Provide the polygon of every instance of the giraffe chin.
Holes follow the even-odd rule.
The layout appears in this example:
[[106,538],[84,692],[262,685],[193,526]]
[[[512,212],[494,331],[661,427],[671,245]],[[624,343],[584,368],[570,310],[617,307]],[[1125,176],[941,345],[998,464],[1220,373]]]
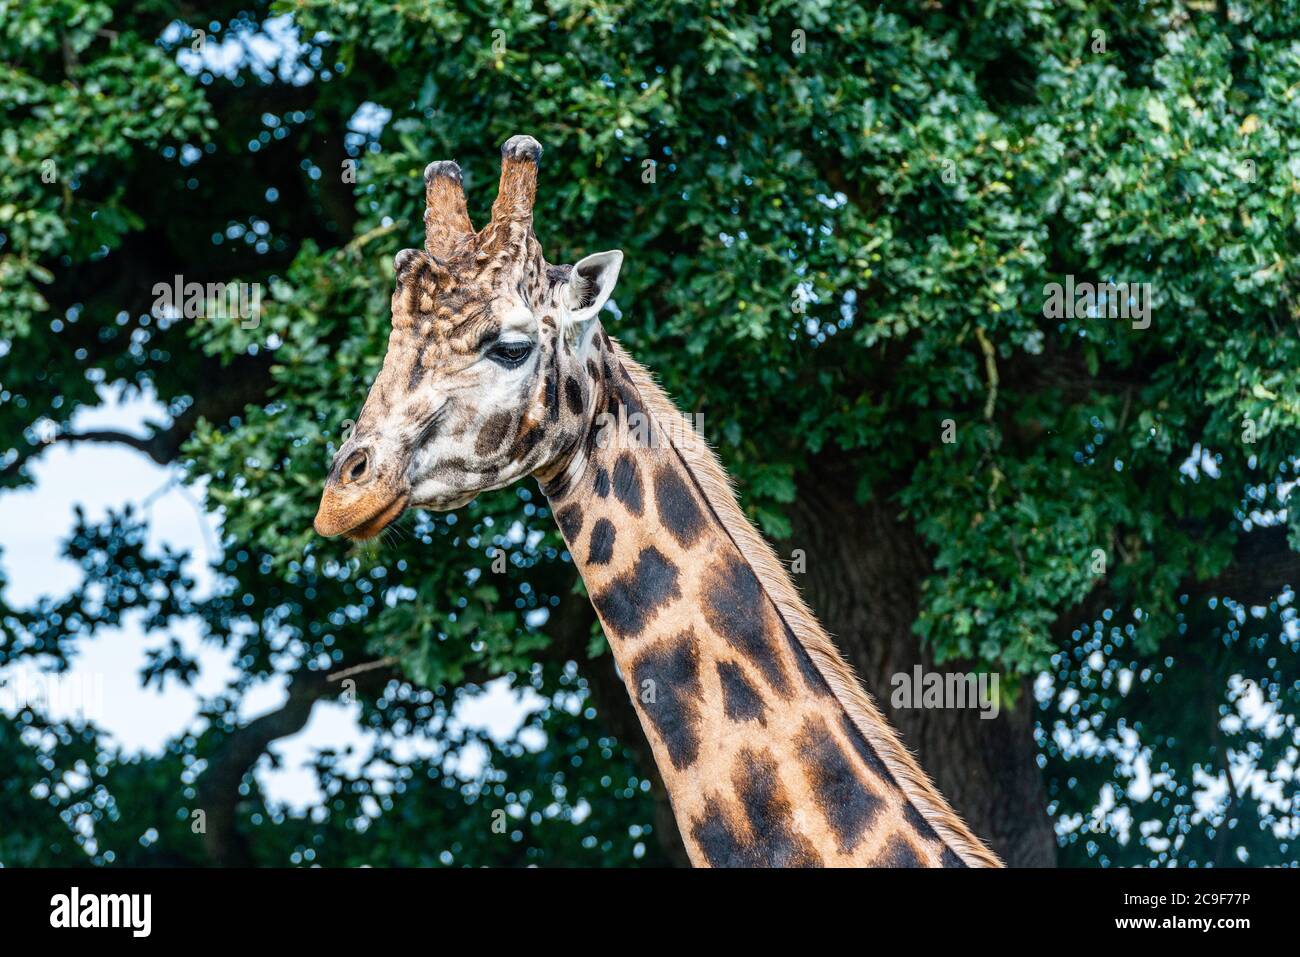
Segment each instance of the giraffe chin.
[[363,541],[375,538],[390,524],[400,516],[407,506],[409,495],[404,493],[398,496],[376,514],[357,525],[343,532],[343,536],[353,541]]

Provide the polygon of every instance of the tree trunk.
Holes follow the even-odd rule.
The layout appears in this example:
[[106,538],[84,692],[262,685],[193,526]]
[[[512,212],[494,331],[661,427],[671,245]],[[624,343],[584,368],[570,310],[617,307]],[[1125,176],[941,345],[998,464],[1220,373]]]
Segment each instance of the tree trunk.
[[[1057,847],[1046,803],[1033,737],[1035,704],[1029,682],[1022,682],[1015,710],[1003,708],[995,719],[981,719],[976,709],[892,709],[890,702],[892,675],[908,673],[919,663],[926,672],[937,670],[931,655],[911,629],[919,610],[921,582],[930,571],[930,562],[915,532],[879,499],[864,506],[855,504],[849,468],[818,468],[819,478],[801,482],[797,501],[789,508],[793,531],[790,541],[778,544],[787,561],[793,548],[805,551],[806,570],[794,578],[808,602],[861,677],[865,685],[952,806],[1009,866],[1054,867]],[[942,670],[972,670],[963,664],[949,661]]]

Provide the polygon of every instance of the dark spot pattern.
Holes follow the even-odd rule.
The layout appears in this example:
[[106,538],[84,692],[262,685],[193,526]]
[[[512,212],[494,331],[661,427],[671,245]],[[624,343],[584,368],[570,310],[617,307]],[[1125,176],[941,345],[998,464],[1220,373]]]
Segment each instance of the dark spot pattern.
[[570,503],[559,510],[556,514],[556,520],[567,542],[572,546],[580,533],[583,523],[583,515],[581,507],[576,503]]
[[576,379],[571,376],[565,378],[564,388],[566,401],[570,412],[574,415],[580,415],[583,410],[583,398],[581,389]]
[[612,485],[615,496],[633,515],[638,516],[642,514],[644,506],[642,481],[635,461],[629,453],[623,451],[614,464]]
[[[557,458],[562,459],[568,456],[576,446],[579,437],[571,431],[563,427],[560,427],[554,446]],[[568,481],[567,480],[562,484],[567,488]]]
[[920,868],[924,866],[913,848],[905,839],[895,835],[889,839],[883,850],[872,863],[872,866],[894,868]]
[[513,415],[509,412],[497,412],[490,416],[477,437],[475,445],[475,452],[481,456],[486,456],[500,449],[507,437],[513,421]]
[[680,597],[678,582],[678,569],[655,546],[648,546],[641,553],[631,570],[613,579],[605,590],[593,596],[593,602],[605,623],[615,634],[624,639],[636,638],[642,632],[650,619],[667,603]]
[[896,783],[890,771],[869,743],[847,715],[841,717],[842,728],[859,757],[870,773],[884,781],[890,788],[897,788]]
[[780,783],[776,762],[768,755],[742,750],[739,761],[744,767],[733,774],[733,786],[740,795],[755,842],[763,851],[764,865],[778,867],[811,866],[820,865],[821,861],[807,840],[793,830],[793,808]]
[[754,720],[764,723],[765,707],[757,690],[745,675],[741,666],[732,662],[718,662],[717,669],[723,693],[724,712],[728,719],[736,722]]
[[593,484],[593,492],[600,498],[606,498],[610,490],[610,479],[608,471],[602,467],[598,467],[595,472]]
[[616,539],[616,531],[614,526],[607,518],[599,518],[593,526],[591,531],[587,563],[595,565],[607,564],[612,556],[614,543]]
[[812,660],[810,654],[803,644],[798,640],[788,625],[783,625],[786,638],[805,684],[816,694],[825,697],[834,696],[825,679]]
[[534,449],[544,436],[544,430],[536,425],[530,425],[517,436],[513,452],[514,458],[522,458]]
[[429,343],[425,342],[420,345],[409,375],[407,387],[409,391],[414,391],[421,382],[426,371],[423,360]]
[[943,868],[967,868],[968,866],[959,856],[950,849],[945,846],[940,858],[940,863]]
[[851,853],[882,809],[882,802],[857,776],[847,756],[836,741],[822,717],[812,717],[804,724],[796,742],[804,761],[804,770],[810,784],[814,801],[825,816],[835,835],[841,852]]
[[740,753],[732,778],[732,784],[740,798],[744,814],[744,825],[731,821],[722,810],[715,806],[692,824],[691,833],[708,863],[715,867],[818,867],[823,863],[807,839],[794,830],[792,806],[781,785],[775,761],[768,755],[746,750]]
[[694,763],[699,753],[699,717],[697,705],[701,692],[698,657],[694,635],[687,631],[663,645],[648,650],[635,661],[632,667],[634,693],[644,714],[648,717],[665,746],[674,767],[680,771]]
[[709,865],[713,867],[749,867],[756,866],[750,851],[724,814],[715,805],[692,823],[691,835]]
[[736,555],[728,555],[710,571],[704,594],[703,614],[712,629],[757,666],[771,685],[784,697],[789,697],[791,688],[770,623],[772,616],[769,604],[752,569]]
[[470,474],[476,475],[495,474],[497,469],[472,463],[464,458],[456,457],[439,460],[434,469],[436,474],[452,476],[458,476]]
[[684,549],[692,546],[699,538],[705,527],[704,517],[692,491],[677,469],[665,464],[655,470],[653,483],[660,522]]
[[598,444],[597,444],[600,433],[600,420],[597,416],[592,422],[591,427],[587,429],[582,441],[585,452],[589,460],[594,457]]
[[544,403],[549,418],[554,421],[559,419],[558,377],[552,372],[548,372],[545,381],[545,394]]
[[622,403],[627,407],[629,417],[634,414],[645,414],[638,391],[627,370],[623,368],[616,388],[619,392]]
[[904,803],[903,812],[904,818],[915,830],[920,837],[926,840],[939,841],[938,835],[933,828],[910,801]]
[[638,447],[653,447],[655,443],[652,417],[645,412],[636,390],[624,372],[624,381],[614,388],[624,408],[630,437],[636,440]]

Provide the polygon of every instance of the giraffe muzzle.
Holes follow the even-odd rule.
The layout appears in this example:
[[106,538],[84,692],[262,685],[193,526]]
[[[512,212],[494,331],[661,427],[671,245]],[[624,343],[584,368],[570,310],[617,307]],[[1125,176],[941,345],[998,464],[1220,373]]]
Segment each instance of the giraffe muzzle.
[[326,485],[313,525],[316,532],[325,537],[343,536],[355,541],[367,540],[375,537],[402,514],[410,500],[409,492],[396,492],[376,490],[376,494],[361,497],[344,494],[332,484]]

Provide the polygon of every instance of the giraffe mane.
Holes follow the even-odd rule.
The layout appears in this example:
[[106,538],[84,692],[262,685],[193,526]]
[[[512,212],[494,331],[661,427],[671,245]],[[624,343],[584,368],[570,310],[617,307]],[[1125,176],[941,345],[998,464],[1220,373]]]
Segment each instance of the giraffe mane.
[[735,488],[712,448],[694,429],[680,427],[681,413],[652,376],[613,340],[614,353],[640,393],[644,407],[651,416],[658,435],[666,435],[706,503],[753,570],[778,613],[810,657],[848,717],[892,773],[904,795],[947,846],[969,866],[1001,867],[1003,862],[976,837],[945,800],[864,689],[851,665],[845,661],[832,639],[803,600],[771,545],[761,536],[738,505]]

